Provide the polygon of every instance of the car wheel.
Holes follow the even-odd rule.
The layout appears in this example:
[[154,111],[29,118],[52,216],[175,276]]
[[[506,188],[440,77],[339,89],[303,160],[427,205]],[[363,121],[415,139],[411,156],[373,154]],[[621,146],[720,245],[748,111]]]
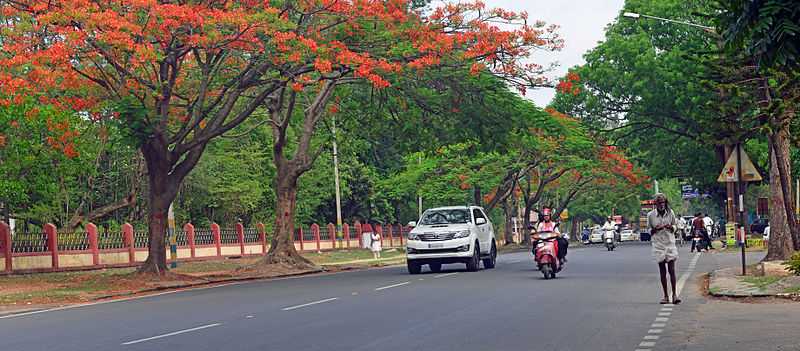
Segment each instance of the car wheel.
[[496,264],[497,252],[495,241],[493,239],[491,246],[490,253],[490,257],[483,260],[483,262],[484,268],[489,269],[495,268]]
[[473,254],[472,256],[466,264],[466,269],[471,272],[477,271],[479,269],[480,257],[480,251],[479,244],[476,242],[473,249]]
[[408,259],[407,264],[408,272],[411,274],[419,274],[421,271],[421,266],[419,263],[409,260]]
[[442,265],[441,263],[430,263],[428,266],[432,272],[437,273],[441,271]]

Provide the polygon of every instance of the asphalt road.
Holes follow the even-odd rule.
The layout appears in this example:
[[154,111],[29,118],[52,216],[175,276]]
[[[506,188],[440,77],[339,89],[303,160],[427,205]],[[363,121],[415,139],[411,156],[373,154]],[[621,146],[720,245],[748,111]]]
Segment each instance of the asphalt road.
[[[721,263],[717,256],[689,254],[687,246],[681,249],[679,276],[683,278],[685,304],[661,309],[657,267],[652,261],[648,243],[623,244],[614,253],[597,246],[571,250],[567,267],[556,280],[544,280],[534,268],[529,252],[501,255],[496,269],[467,273],[461,265],[446,265],[440,274],[407,275],[405,266],[280,280],[245,283],[24,315],[0,317],[0,351],[64,350],[321,350],[555,350],[720,349],[698,337],[688,341],[686,332],[703,321],[699,310],[708,306],[695,284],[698,271]],[[734,344],[724,350],[737,350]],[[741,350],[753,350],[751,344]]]

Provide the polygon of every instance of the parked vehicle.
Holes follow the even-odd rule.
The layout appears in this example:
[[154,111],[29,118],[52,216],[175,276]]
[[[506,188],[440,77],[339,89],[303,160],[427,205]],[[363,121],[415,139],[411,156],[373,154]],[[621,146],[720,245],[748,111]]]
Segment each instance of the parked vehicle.
[[407,267],[410,274],[420,274],[422,265],[427,265],[432,272],[439,272],[443,264],[462,263],[466,265],[468,271],[477,271],[482,260],[485,269],[495,268],[497,253],[495,232],[492,224],[482,208],[474,206],[456,206],[429,209],[424,212],[419,222],[410,222],[409,226],[415,227],[408,233],[407,250]]
[[768,225],[769,227],[769,219],[767,218],[760,218],[750,224],[750,233],[753,233],[764,234],[764,230]]
[[628,241],[632,241],[636,240],[636,236],[633,230],[631,229],[623,229],[620,234],[620,240],[621,242]]
[[592,229],[592,232],[589,240],[591,244],[592,243],[603,243],[603,233],[600,227],[598,226],[597,226]]
[[556,273],[561,272],[562,266],[557,256],[557,246],[556,235],[552,232],[542,232],[534,235],[534,239],[538,239],[534,252],[534,259],[540,272],[542,273],[545,279],[552,279],[556,278]]

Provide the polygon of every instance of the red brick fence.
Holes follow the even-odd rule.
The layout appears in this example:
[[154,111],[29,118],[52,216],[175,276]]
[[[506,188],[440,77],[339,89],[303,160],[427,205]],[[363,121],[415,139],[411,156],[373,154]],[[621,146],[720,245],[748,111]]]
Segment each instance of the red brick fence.
[[[146,230],[137,231],[131,224],[125,223],[119,232],[99,233],[96,225],[88,223],[83,232],[70,232],[60,231],[52,224],[46,224],[40,232],[11,234],[9,226],[4,222],[0,222],[0,254],[3,258],[4,268],[0,274],[59,271],[68,270],[133,266],[147,259],[148,234]],[[179,261],[198,260],[206,258],[257,255],[264,254],[269,248],[270,239],[262,222],[249,229],[238,223],[232,228],[222,228],[214,222],[209,228],[196,228],[188,222],[176,234],[177,257]],[[337,241],[335,225],[331,224],[321,227],[316,224],[297,228],[294,237],[295,248],[300,251],[318,251],[361,247],[362,233],[373,232],[381,233],[383,247],[402,247],[410,228],[398,225],[362,224],[357,222],[352,226],[344,224],[342,238]]]

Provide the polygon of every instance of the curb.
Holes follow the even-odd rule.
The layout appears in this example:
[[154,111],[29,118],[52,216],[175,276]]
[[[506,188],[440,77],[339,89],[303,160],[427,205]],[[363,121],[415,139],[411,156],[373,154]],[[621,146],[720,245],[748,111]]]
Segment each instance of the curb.
[[748,293],[720,292],[713,292],[711,289],[711,282],[714,278],[716,271],[708,272],[708,285],[707,289],[708,295],[717,298],[745,299],[750,298],[775,298],[786,299],[794,301],[800,301],[800,293]]

